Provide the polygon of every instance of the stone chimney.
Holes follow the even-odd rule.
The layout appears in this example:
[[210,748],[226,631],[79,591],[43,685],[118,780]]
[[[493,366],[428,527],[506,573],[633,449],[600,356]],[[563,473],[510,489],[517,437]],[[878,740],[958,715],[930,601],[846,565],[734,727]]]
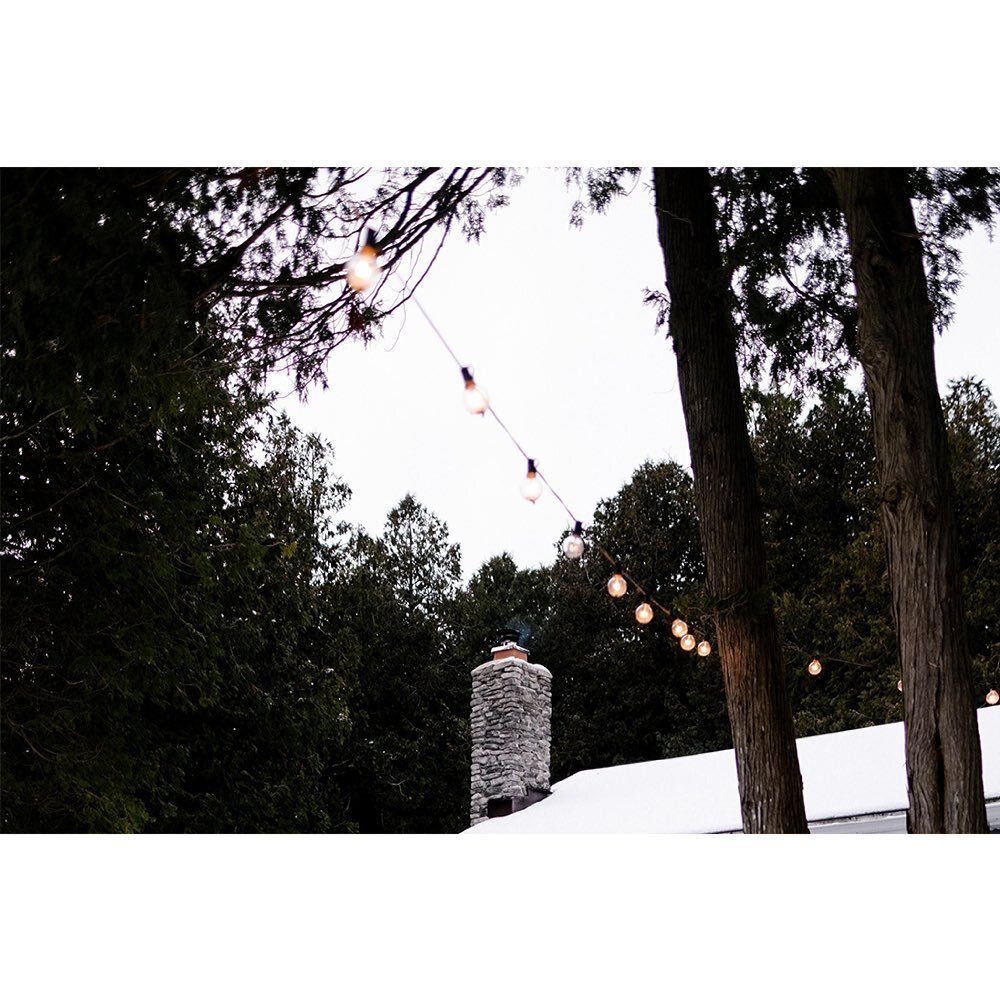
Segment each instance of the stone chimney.
[[491,817],[506,815],[521,810],[548,795],[550,786],[551,702],[551,673],[543,666],[528,662],[528,651],[517,643],[520,634],[505,633],[500,644],[492,648],[493,658],[472,670],[471,729],[472,760],[471,767],[471,826]]

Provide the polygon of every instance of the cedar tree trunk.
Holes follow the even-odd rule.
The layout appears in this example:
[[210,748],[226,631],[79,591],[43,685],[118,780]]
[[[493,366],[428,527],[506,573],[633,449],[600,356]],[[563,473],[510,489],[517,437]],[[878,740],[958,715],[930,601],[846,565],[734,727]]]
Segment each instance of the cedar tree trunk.
[[706,561],[708,590],[717,608],[717,633],[736,759],[744,832],[749,833],[808,833],[800,773],[777,624],[768,585],[757,481],[737,368],[735,332],[727,300],[729,285],[724,273],[715,222],[715,207],[708,169],[655,168],[654,175],[655,200],[670,302],[669,327],[677,359],[678,377],[689,442],[701,538]]
[[978,726],[973,698],[952,503],[952,487],[945,425],[937,387],[933,345],[932,312],[922,260],[922,252],[903,169],[831,169],[829,173],[846,220],[858,303],[857,345],[871,409],[881,500],[881,522],[886,541],[892,601],[902,674],[909,799],[908,830],[918,833],[987,832]]

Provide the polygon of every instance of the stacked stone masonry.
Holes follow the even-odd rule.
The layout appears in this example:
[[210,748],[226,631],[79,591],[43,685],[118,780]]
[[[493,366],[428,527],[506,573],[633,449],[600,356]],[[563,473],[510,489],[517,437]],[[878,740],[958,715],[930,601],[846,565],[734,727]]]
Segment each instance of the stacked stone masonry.
[[520,799],[531,791],[548,793],[550,781],[551,707],[551,673],[544,667],[515,656],[488,661],[472,671],[471,731],[472,754],[470,819],[473,825],[487,818],[488,803],[495,799]]

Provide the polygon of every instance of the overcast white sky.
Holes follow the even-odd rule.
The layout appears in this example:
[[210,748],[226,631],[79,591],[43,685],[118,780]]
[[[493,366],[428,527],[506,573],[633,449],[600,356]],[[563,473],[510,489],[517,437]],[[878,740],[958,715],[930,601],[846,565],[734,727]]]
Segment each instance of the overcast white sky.
[[[644,287],[663,288],[664,277],[646,171],[630,197],[614,202],[605,216],[589,216],[581,230],[567,224],[576,190],[567,190],[562,170],[535,168],[511,194],[511,205],[491,215],[479,246],[452,234],[417,297],[464,363],[473,366],[498,413],[585,526],[599,500],[614,494],[644,460],[674,459],[687,466],[689,458],[672,349],[662,332],[654,332],[654,309],[641,303]],[[334,444],[334,469],[353,491],[343,516],[375,533],[381,531],[386,514],[408,490],[448,524],[452,539],[461,544],[463,574],[467,578],[489,557],[507,550],[522,567],[552,562],[561,532],[570,525],[564,510],[547,491],[533,507],[517,491],[524,474],[524,461],[493,419],[470,416],[463,408],[460,373],[417,309],[411,306],[388,323],[383,340],[367,348],[351,343],[338,347],[328,363],[329,390],[314,389],[304,406],[292,395],[281,401],[300,428],[320,433]],[[958,297],[955,322],[937,345],[939,383],[970,373],[983,377],[996,396],[1000,387],[997,317],[1000,311],[1000,247],[980,233],[968,239],[963,249],[966,279]]]

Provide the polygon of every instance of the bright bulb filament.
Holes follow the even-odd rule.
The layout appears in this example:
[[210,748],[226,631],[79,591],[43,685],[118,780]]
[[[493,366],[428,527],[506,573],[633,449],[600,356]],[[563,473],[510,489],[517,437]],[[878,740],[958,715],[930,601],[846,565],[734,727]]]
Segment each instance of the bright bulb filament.
[[465,406],[469,413],[481,415],[485,413],[489,406],[488,397],[485,391],[472,380],[466,383],[466,388],[464,400]]
[[349,286],[355,292],[363,292],[368,290],[375,282],[381,270],[376,261],[376,251],[371,246],[365,246],[356,254],[349,261],[346,273],[346,279]]
[[536,473],[533,472],[528,474],[521,484],[521,494],[527,500],[533,503],[541,496],[543,489],[541,482]]

